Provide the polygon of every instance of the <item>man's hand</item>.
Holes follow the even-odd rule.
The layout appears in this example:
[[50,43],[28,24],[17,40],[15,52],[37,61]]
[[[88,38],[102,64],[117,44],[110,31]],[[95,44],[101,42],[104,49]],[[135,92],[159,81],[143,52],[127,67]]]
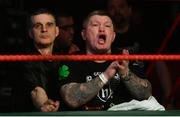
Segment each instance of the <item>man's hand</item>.
[[[117,66],[119,66],[117,68],[119,75],[123,78],[124,78],[128,75],[129,69],[129,61],[127,60],[122,60],[121,62],[120,60]],[[127,50],[123,50],[122,54],[125,55],[129,55],[129,51]]]
[[[126,76],[129,71],[129,61],[127,60],[119,60],[121,61],[116,61],[112,62],[108,68],[104,71],[104,74],[107,79],[109,79],[113,78],[117,71],[119,74],[119,75],[123,77],[124,76]],[[123,50],[123,53],[121,54],[125,55],[129,55],[129,54],[128,50]]]
[[32,89],[31,96],[34,106],[40,111],[43,112],[54,112],[58,110],[59,106],[59,101],[54,101],[48,98],[48,97],[45,91],[42,87],[36,87],[33,91]]
[[59,104],[59,101],[54,101],[50,99],[49,99],[40,107],[40,111],[43,112],[56,112],[58,110],[59,106],[60,102]]

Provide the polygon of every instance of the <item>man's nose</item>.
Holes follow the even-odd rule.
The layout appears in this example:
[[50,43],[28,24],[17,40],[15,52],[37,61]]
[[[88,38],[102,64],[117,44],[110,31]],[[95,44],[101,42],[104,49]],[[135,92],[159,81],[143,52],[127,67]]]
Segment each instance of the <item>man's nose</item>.
[[105,31],[105,27],[101,25],[100,24],[99,30],[100,32],[104,32]]
[[72,28],[70,28],[70,32],[73,36],[74,32],[74,29]]
[[47,27],[44,25],[43,24],[41,31],[43,32],[47,32]]

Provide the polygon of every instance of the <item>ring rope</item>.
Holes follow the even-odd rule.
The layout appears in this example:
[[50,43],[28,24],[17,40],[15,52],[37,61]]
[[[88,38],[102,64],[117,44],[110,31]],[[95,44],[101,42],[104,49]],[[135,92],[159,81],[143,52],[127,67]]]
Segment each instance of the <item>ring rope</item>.
[[68,60],[79,61],[96,60],[180,60],[180,55],[0,55],[0,61],[32,61],[49,60]]

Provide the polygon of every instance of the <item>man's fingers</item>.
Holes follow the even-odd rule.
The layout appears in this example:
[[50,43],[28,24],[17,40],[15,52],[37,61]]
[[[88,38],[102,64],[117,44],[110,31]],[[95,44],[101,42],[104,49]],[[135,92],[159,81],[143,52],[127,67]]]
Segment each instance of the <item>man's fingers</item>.
[[122,54],[125,55],[129,55],[129,51],[125,49],[123,49]]
[[59,101],[55,101],[55,102],[49,99],[48,99],[41,108],[41,111],[46,112],[54,112],[58,110],[59,106]]

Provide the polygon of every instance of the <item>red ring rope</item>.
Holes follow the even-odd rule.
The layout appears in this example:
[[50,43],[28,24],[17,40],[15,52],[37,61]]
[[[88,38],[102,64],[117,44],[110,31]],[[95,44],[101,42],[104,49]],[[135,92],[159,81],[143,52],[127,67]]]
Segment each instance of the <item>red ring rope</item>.
[[42,55],[44,56],[40,55],[0,55],[0,61],[30,61],[47,60],[70,60],[79,61],[96,60],[180,60],[180,55]]

